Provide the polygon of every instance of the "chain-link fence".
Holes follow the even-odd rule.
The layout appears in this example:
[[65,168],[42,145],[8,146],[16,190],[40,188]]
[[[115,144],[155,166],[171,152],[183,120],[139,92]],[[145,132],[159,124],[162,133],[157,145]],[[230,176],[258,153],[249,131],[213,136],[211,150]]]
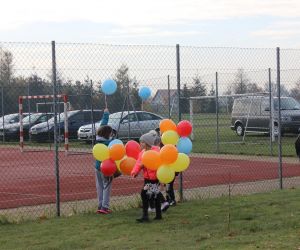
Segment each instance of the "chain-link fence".
[[[1,91],[0,146],[1,150],[0,175],[0,210],[2,215],[21,217],[66,214],[97,208],[94,163],[91,151],[100,119],[106,104],[113,118],[122,111],[127,122],[119,121],[118,136],[123,140],[138,139],[145,129],[154,129],[158,127],[157,121],[162,118],[172,118],[175,122],[186,119],[193,123],[193,151],[190,168],[176,179],[177,199],[217,196],[228,192],[228,187],[234,187],[233,191],[237,193],[258,192],[299,185],[299,173],[294,144],[300,124],[299,50],[188,47],[172,46],[120,46],[93,44],[40,43],[0,43],[0,77]],[[122,175],[113,182],[112,206],[117,209],[135,204],[142,185],[142,178],[134,179]],[[105,97],[99,89],[103,80],[111,78],[117,82],[118,88],[115,94]],[[140,86],[148,86],[152,91],[151,100],[143,101],[137,96]],[[68,112],[68,131],[65,130],[64,112]],[[19,119],[20,103],[23,116],[21,134]],[[24,150],[19,150],[21,142]],[[60,114],[55,118],[54,113]]]

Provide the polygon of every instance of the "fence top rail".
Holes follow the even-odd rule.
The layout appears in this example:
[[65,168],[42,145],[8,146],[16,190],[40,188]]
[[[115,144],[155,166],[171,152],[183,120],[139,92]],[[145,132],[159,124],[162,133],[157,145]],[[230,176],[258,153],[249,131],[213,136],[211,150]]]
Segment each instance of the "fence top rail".
[[[256,96],[264,96],[269,95],[269,92],[262,92],[258,93],[253,93],[237,94],[220,95],[218,95],[219,99],[221,97],[239,97]],[[190,99],[192,100],[203,99],[216,98],[216,95],[211,95],[213,96],[202,96],[186,97],[181,97],[181,99]]]

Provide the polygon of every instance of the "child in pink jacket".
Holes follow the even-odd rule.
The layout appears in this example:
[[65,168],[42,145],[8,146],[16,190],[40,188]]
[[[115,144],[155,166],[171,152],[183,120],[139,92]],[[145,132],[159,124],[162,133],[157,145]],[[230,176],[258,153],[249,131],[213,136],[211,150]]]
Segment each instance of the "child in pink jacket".
[[150,170],[143,166],[141,161],[143,153],[148,150],[153,150],[160,151],[159,147],[155,146],[154,145],[157,138],[156,134],[150,133],[143,134],[140,139],[140,143],[142,151],[139,155],[139,157],[130,175],[135,178],[141,170],[143,170],[144,180],[144,185],[141,191],[141,196],[143,208],[143,213],[141,218],[137,219],[137,222],[149,222],[148,210],[149,204],[149,200],[152,196],[154,198],[155,204],[156,215],[154,219],[157,220],[162,220],[161,210],[161,206],[162,194],[160,190],[159,182],[156,176],[156,170]]

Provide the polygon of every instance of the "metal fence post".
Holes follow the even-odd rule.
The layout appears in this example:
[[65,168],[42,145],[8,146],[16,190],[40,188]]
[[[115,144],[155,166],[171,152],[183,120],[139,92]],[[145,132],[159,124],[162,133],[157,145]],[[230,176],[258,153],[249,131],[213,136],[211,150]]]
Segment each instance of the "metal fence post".
[[168,74],[167,78],[168,88],[168,118],[171,119],[171,101],[170,97],[171,99],[170,92],[170,77]]
[[271,77],[271,70],[269,67],[268,71],[269,87],[269,96],[270,112],[270,130],[269,128],[270,134],[270,151],[270,155],[273,156],[273,142],[272,144],[273,138],[273,133],[274,135],[273,126],[274,128],[273,122],[274,124],[273,117],[273,101],[272,103],[273,98]]
[[3,138],[2,136],[3,140],[3,144],[5,142],[5,138],[4,125],[4,87],[2,82],[1,91],[1,99],[2,115],[2,120],[3,134]]
[[93,89],[93,82],[91,79],[90,82],[91,94],[90,92],[91,100],[91,110],[92,126],[92,145],[93,147],[95,143],[95,139],[94,136],[96,133],[95,126],[94,115],[93,100],[93,94],[94,96]]
[[[176,46],[176,53],[177,77],[177,86],[178,104],[178,120],[181,121],[181,116],[180,99],[180,94],[181,89],[180,82],[180,47],[178,43]],[[179,175],[179,187],[180,201],[183,201],[183,176],[182,171]]]
[[279,161],[278,163],[279,185],[280,189],[283,189],[282,170],[282,150],[281,131],[281,95],[280,76],[280,48],[278,47],[276,48],[277,66],[277,84],[278,102],[278,155],[279,159],[277,160]]
[[216,104],[215,102],[216,106],[216,153],[219,154],[219,113],[218,96],[218,72],[216,72]]
[[58,144],[57,127],[57,88],[56,83],[57,85],[56,72],[56,58],[55,41],[52,41],[52,71],[53,91],[53,96],[54,102],[53,106],[54,116],[54,144],[55,152],[54,156],[55,166],[56,186],[56,212],[57,216],[60,216],[60,187],[59,166]]

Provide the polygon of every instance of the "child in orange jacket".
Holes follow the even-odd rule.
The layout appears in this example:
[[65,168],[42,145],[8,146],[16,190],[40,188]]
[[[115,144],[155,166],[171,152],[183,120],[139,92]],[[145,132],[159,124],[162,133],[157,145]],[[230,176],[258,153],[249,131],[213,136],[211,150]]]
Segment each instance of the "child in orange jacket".
[[141,191],[141,196],[143,208],[143,213],[141,218],[137,219],[137,222],[149,222],[148,210],[149,204],[149,200],[152,196],[154,198],[155,204],[156,215],[154,219],[157,220],[162,220],[161,210],[161,206],[162,194],[160,191],[160,185],[156,175],[156,170],[152,170],[148,169],[142,165],[142,156],[144,152],[151,149],[151,150],[160,151],[159,147],[155,146],[154,145],[157,138],[156,134],[151,133],[147,133],[142,135],[140,139],[140,143],[142,151],[139,155],[139,157],[130,175],[135,178],[141,170],[143,170],[144,180],[144,185]]

